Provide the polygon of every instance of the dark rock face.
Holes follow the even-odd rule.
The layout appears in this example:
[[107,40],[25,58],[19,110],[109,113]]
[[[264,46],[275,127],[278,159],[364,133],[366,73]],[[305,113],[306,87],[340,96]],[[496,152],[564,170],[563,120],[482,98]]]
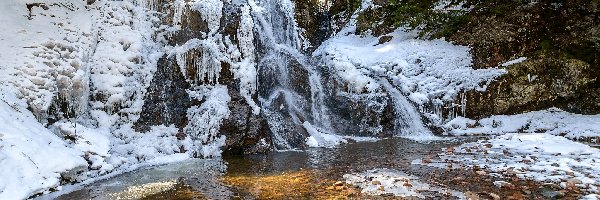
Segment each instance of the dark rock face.
[[600,112],[600,84],[597,70],[588,64],[580,60],[576,59],[560,58],[559,54],[548,57],[534,57],[522,63],[513,65],[508,68],[508,74],[502,77],[498,80],[490,85],[486,93],[472,92],[468,92],[467,111],[467,116],[482,117],[494,114],[517,114],[523,111],[530,111],[557,107],[570,112],[588,114],[594,114]]
[[191,86],[186,81],[173,59],[164,57],[159,60],[156,72],[146,94],[143,108],[139,119],[135,124],[137,132],[145,132],[149,130],[151,126],[164,124],[168,125],[173,124],[181,130],[188,124],[187,113],[187,109],[192,106],[188,93],[185,90]]
[[332,125],[334,129],[342,133],[352,133],[359,136],[374,136],[383,137],[393,135],[394,123],[393,109],[390,100],[385,93],[382,93],[365,95],[357,94],[347,96],[345,95],[335,95],[329,105],[331,112],[335,114]]
[[362,136],[373,136],[384,137],[393,135],[395,127],[395,118],[392,100],[388,95],[386,91],[370,94],[355,94],[343,93],[339,91],[346,91],[344,84],[339,82],[330,74],[326,73],[324,77],[325,88],[328,98],[327,105],[331,112],[332,127],[338,132],[342,134],[352,134]]
[[312,45],[308,50],[309,52],[314,50],[323,42],[333,33],[331,17],[330,12],[324,8],[319,1],[315,0],[295,0],[295,17],[297,24],[305,30],[304,35],[308,41]]
[[469,92],[467,105],[467,115],[471,117],[484,117],[495,114],[514,114],[553,107],[557,107],[570,112],[586,114],[600,114],[600,81],[600,45],[600,41],[592,35],[600,35],[600,12],[597,2],[567,1],[559,4],[553,4],[549,2],[542,2],[532,5],[521,5],[517,3],[492,3],[498,12],[487,12],[473,13],[459,31],[451,35],[449,39],[460,44],[471,46],[475,68],[495,67],[504,62],[521,57],[528,57],[527,61],[507,67],[508,74],[491,84],[485,93]]
[[[148,131],[152,125],[174,124],[181,130],[188,124],[187,109],[192,106],[202,104],[191,100],[186,90],[191,88],[189,80],[197,84],[209,84],[207,80],[195,80],[195,67],[186,67],[185,78],[181,72],[173,57],[167,58],[165,54],[159,61],[156,72],[146,95],[141,117],[135,125],[137,130],[141,132]],[[240,94],[239,87],[239,81],[234,78],[228,63],[223,63],[219,79],[219,83],[227,86],[231,100],[229,104],[230,116],[223,121],[220,132],[227,137],[224,153],[228,154],[249,154],[266,152],[274,149],[270,131],[263,115],[254,115],[246,101]],[[181,30],[165,36],[170,45],[180,45],[191,39],[205,39],[203,33],[208,32],[208,25],[197,11],[189,10],[186,16],[182,17]],[[237,45],[237,30],[240,18],[238,5],[224,4],[224,14],[221,24],[223,37],[231,37],[233,43]],[[172,24],[173,10],[163,7],[162,11],[166,13],[163,23]],[[202,51],[193,51],[188,58],[188,64],[192,64],[191,60],[202,55]],[[182,130],[181,137],[185,137]]]
[[250,107],[246,101],[241,95],[239,89],[239,81],[234,78],[229,65],[225,63],[223,63],[219,82],[227,85],[231,100],[228,106],[230,111],[230,116],[222,122],[220,133],[226,136],[226,145],[223,150],[225,154],[253,154],[271,151],[273,147],[273,143],[271,137],[272,134],[265,119],[263,114],[258,115],[254,115]]

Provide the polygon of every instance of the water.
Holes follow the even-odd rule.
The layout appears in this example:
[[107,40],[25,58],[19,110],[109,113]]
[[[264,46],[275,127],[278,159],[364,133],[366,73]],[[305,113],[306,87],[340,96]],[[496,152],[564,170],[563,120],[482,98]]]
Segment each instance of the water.
[[400,138],[394,138],[373,142],[367,142],[344,145],[334,149],[314,148],[303,151],[276,152],[264,155],[259,155],[226,157],[222,160],[190,160],[185,162],[166,165],[125,174],[87,186],[80,190],[59,197],[56,199],[238,199],[293,197],[309,199],[346,195],[339,191],[329,191],[324,189],[341,179],[344,174],[358,172],[376,168],[402,169],[409,172],[419,174],[427,174],[429,171],[410,164],[412,160],[419,159],[436,152],[451,143],[439,143],[423,144]]
[[324,94],[320,76],[311,62],[302,52],[302,42],[298,34],[299,30],[294,20],[294,4],[288,0],[264,0],[248,2],[252,8],[255,21],[256,33],[259,40],[257,50],[259,54],[258,66],[259,76],[259,96],[261,107],[268,120],[269,127],[273,133],[276,148],[281,150],[296,148],[302,146],[297,138],[306,138],[307,136],[298,131],[290,131],[308,121],[325,130],[331,130],[327,110],[324,105]]
[[401,92],[391,84],[385,78],[381,78],[378,80],[388,93],[392,99],[393,106],[396,118],[395,121],[395,129],[399,136],[414,139],[430,139],[434,137],[430,130],[423,125],[420,114],[416,109]]

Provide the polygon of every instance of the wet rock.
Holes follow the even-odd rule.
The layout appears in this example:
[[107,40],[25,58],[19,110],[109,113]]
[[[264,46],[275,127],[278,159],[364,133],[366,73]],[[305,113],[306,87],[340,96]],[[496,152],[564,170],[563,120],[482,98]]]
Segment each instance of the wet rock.
[[489,193],[488,195],[494,200],[499,200],[502,198],[500,196],[494,193]]
[[164,57],[159,60],[156,71],[145,96],[145,100],[139,120],[135,124],[135,129],[139,132],[145,132],[149,131],[151,126],[166,124],[173,124],[181,130],[188,124],[187,113],[187,109],[192,105],[188,94],[185,90],[191,86],[186,81],[175,62],[175,60]]
[[334,183],[334,186],[342,186],[345,184],[343,182],[339,181],[338,181]]

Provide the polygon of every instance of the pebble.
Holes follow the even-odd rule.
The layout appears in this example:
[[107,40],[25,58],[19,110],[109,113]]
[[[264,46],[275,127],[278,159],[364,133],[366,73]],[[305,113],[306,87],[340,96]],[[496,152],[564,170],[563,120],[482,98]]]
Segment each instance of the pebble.
[[338,181],[334,183],[334,186],[343,186],[343,182],[339,181]]
[[502,198],[500,196],[494,193],[489,193],[488,195],[494,199],[492,200],[499,200]]

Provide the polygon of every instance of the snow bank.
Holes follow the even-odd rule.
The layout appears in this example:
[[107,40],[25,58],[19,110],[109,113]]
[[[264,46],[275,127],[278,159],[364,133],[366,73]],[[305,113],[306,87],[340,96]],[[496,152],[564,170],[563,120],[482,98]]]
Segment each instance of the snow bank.
[[[414,39],[418,36],[417,31],[406,32],[401,28],[382,37],[386,37],[390,40],[386,42],[380,38],[369,35],[354,35],[356,21],[352,18],[347,27],[325,42],[312,54],[321,58],[322,62],[340,82],[345,83],[348,92],[359,93],[372,93],[381,91],[381,83],[377,79],[383,78],[393,82],[394,87],[399,87],[400,91],[419,107],[421,112],[433,122],[439,124],[460,114],[464,115],[464,107],[466,103],[463,92],[470,90],[485,91],[489,82],[507,72],[503,69],[473,69],[471,56],[468,47],[455,45],[441,39],[431,40]],[[449,116],[442,116],[442,107],[451,109]],[[362,7],[370,6],[367,0]],[[454,102],[462,97],[460,104]],[[360,12],[361,8],[353,17]]]
[[577,187],[588,193],[597,193],[600,185],[600,150],[581,143],[571,141],[563,137],[546,134],[534,134],[510,134],[498,136],[493,139],[464,144],[454,148],[447,149],[437,157],[428,162],[416,161],[412,164],[420,164],[444,168],[449,167],[456,167],[452,163],[467,167],[476,167],[494,173],[490,175],[501,177],[515,175],[522,179],[532,180],[545,183],[559,184],[562,188]]
[[519,132],[534,133],[544,132],[549,134],[563,136],[572,139],[578,139],[588,137],[600,137],[600,115],[585,115],[569,113],[556,108],[552,108],[547,110],[537,111],[515,115],[500,115],[478,120],[473,120],[461,117],[456,118],[443,126],[449,135],[495,135],[507,133],[515,133]]
[[[502,69],[488,69],[476,70],[471,68],[472,62],[468,47],[454,45],[443,40],[425,40],[413,39],[417,36],[415,32],[405,32],[401,29],[389,34],[394,39],[379,45],[379,38],[371,36],[347,35],[338,35],[325,42],[313,55],[322,56],[325,64],[336,70],[338,76],[352,85],[352,92],[371,91],[377,89],[376,83],[370,76],[386,76],[402,84],[402,92],[411,95],[426,96],[430,98],[440,98],[444,100],[452,100],[461,90],[470,89],[486,89],[479,84],[488,81],[505,73]],[[418,101],[414,103],[422,103]]]
[[87,163],[82,157],[83,153],[74,149],[67,147],[66,143],[43,126],[38,122],[31,112],[27,110],[27,104],[22,100],[16,98],[12,93],[5,91],[0,91],[0,122],[3,122],[0,126],[0,178],[0,199],[24,199],[34,194],[46,191],[47,188],[58,187],[61,179],[61,174],[70,171],[77,171],[87,168]]
[[358,186],[358,187],[362,188],[362,193],[370,195],[374,195],[393,194],[394,196],[405,197],[411,197],[426,198],[427,192],[435,192],[443,194],[449,194],[460,199],[466,199],[466,196],[460,192],[428,185],[430,184],[420,182],[418,177],[412,176],[400,171],[385,168],[383,169],[373,169],[362,173],[346,174],[343,177],[346,183]]
[[84,182],[120,173],[143,166],[168,162],[189,158],[188,154],[179,153],[182,143],[176,137],[178,130],[173,126],[158,126],[146,133],[139,133],[133,130],[132,125],[138,118],[143,104],[143,97],[155,71],[158,58],[163,55],[163,45],[154,40],[160,20],[153,13],[142,6],[153,6],[153,1],[97,1],[89,6],[83,1],[57,0],[0,1],[0,22],[6,27],[0,30],[0,85],[0,178],[0,199],[23,199],[39,193],[46,193],[52,189],[60,190],[65,182]]

